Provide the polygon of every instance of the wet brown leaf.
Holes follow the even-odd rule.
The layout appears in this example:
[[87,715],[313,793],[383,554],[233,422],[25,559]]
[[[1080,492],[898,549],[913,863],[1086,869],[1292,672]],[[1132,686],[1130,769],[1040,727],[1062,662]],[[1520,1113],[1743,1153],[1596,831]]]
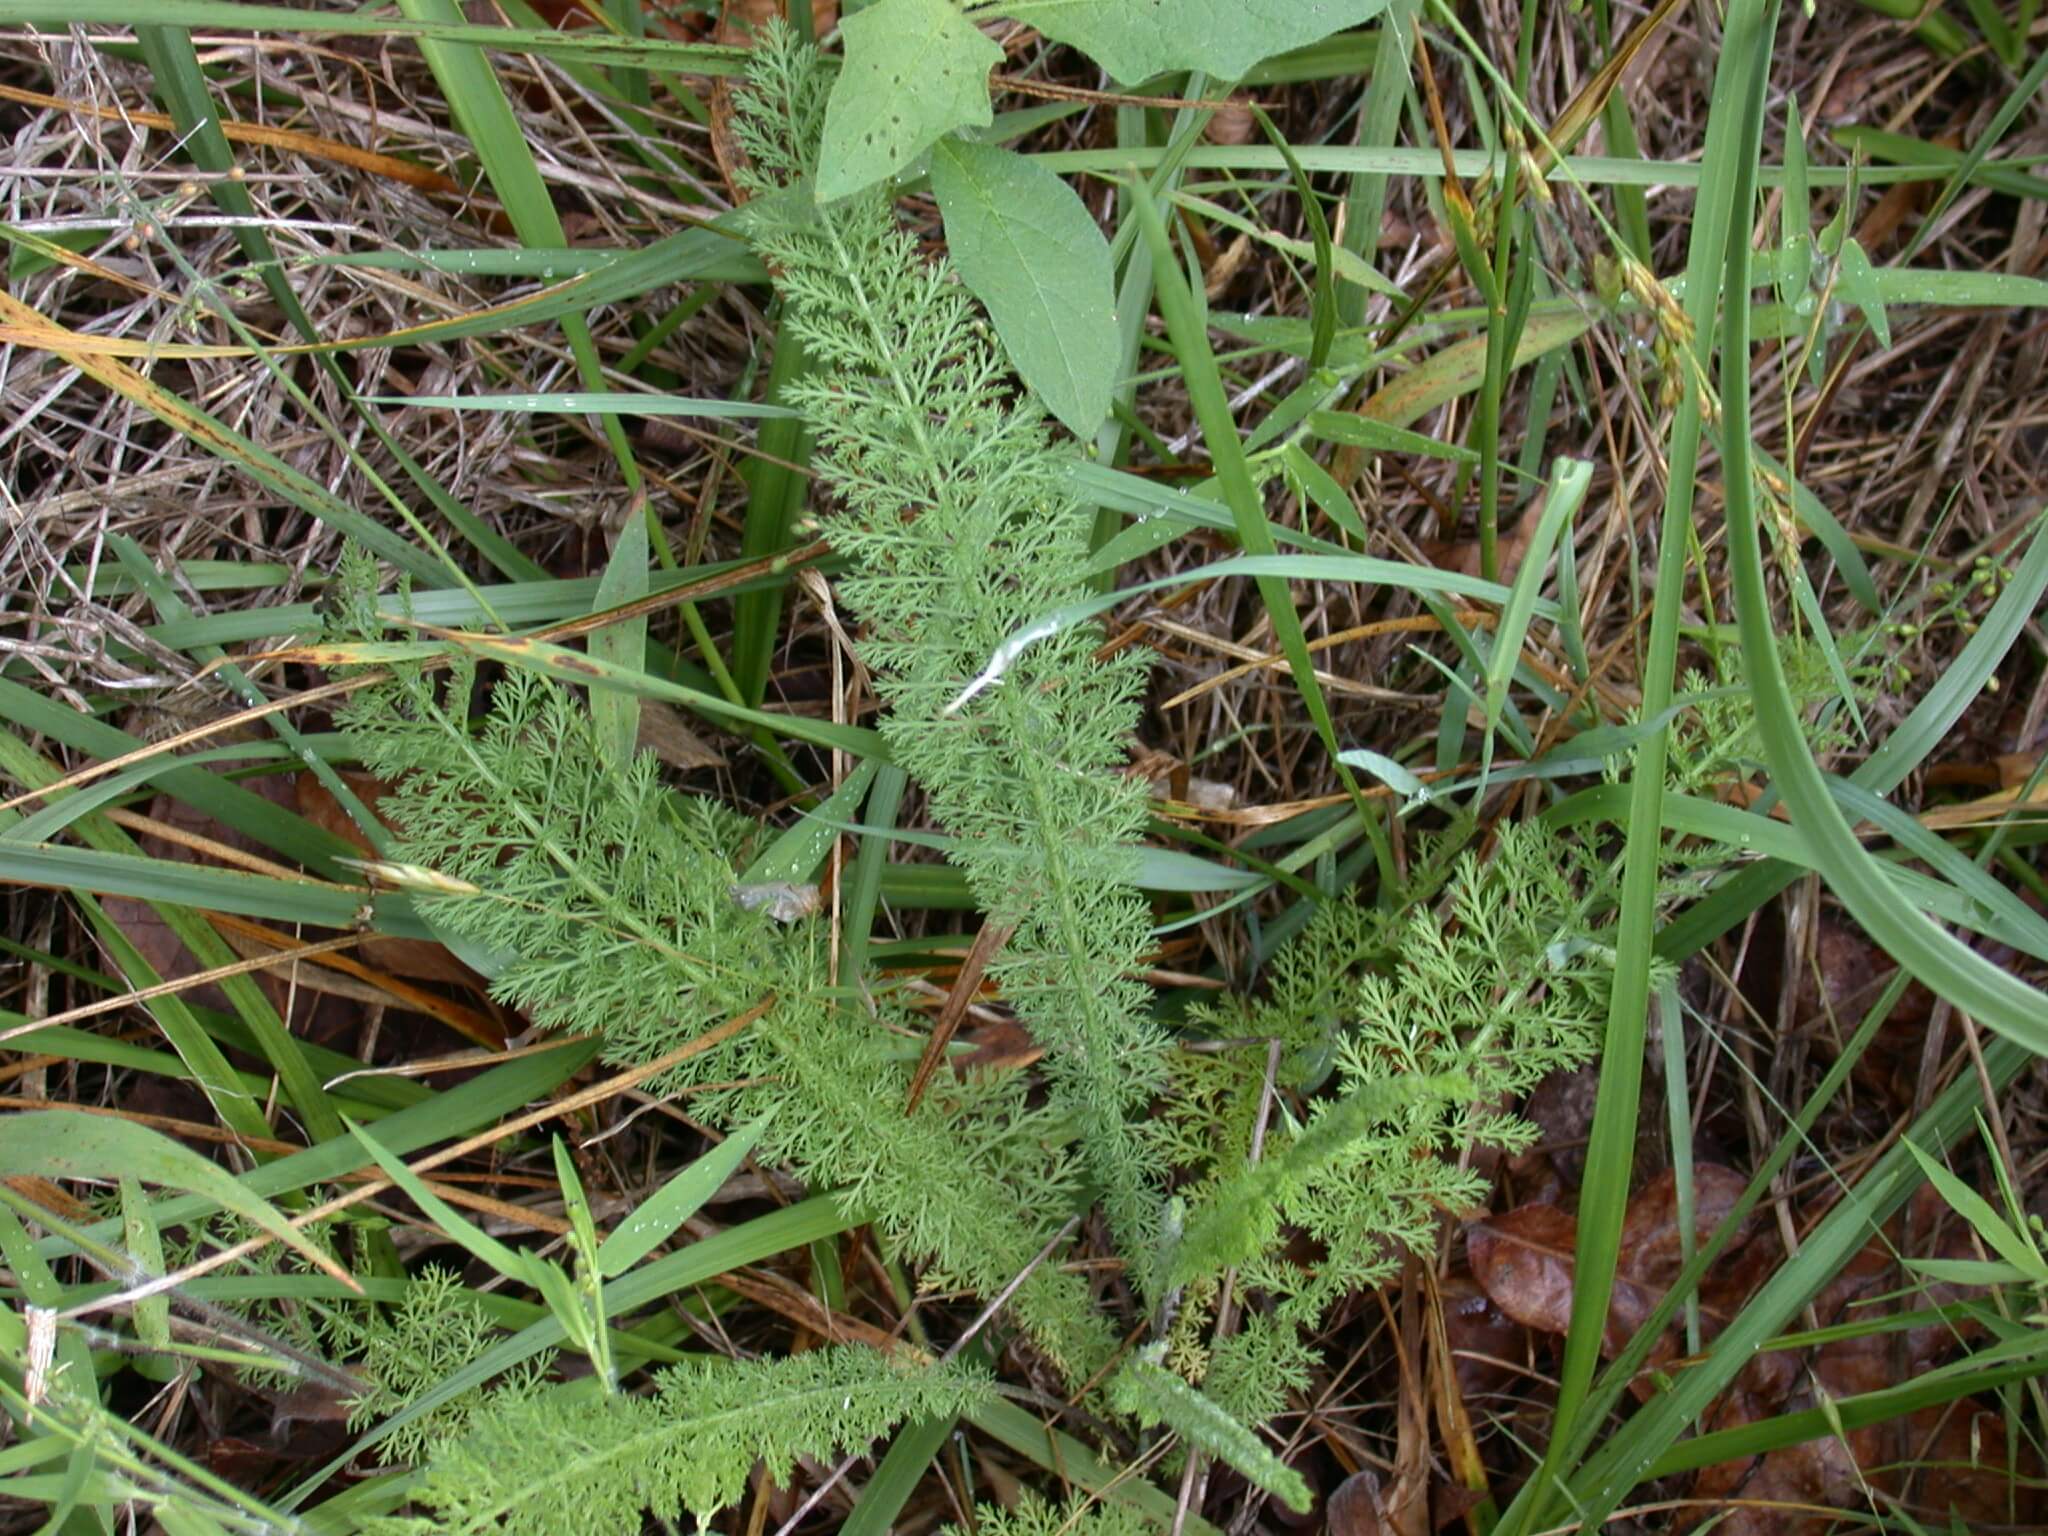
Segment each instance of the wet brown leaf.
[[1599,1074],[1597,1066],[1590,1065],[1576,1070],[1553,1072],[1533,1089],[1521,1114],[1540,1129],[1542,1136],[1536,1150],[1547,1154],[1558,1170],[1572,1186],[1577,1186],[1585,1161],[1585,1144],[1590,1130],[1598,1094]]
[[[1630,1200],[1623,1228],[1620,1270],[1631,1279],[1661,1291],[1669,1287],[1683,1267],[1685,1250],[1679,1217],[1676,1173],[1667,1169]],[[1728,1167],[1702,1163],[1693,1169],[1693,1246],[1699,1245],[1719,1227],[1746,1188],[1748,1180]],[[1746,1240],[1748,1222],[1731,1245],[1731,1253]]]
[[1489,1298],[1514,1321],[1545,1332],[1562,1333],[1568,1329],[1572,1305],[1576,1219],[1553,1205],[1526,1205],[1474,1224],[1467,1232],[1468,1253],[1474,1277]]
[[683,771],[726,766],[726,760],[720,752],[691,729],[677,710],[656,700],[641,700],[637,744],[642,751],[650,751],[665,764]]
[[1523,1331],[1468,1274],[1453,1274],[1439,1283],[1446,1339],[1458,1391],[1468,1404],[1505,1388],[1519,1373],[1514,1363],[1524,1352]]
[[[1507,1316],[1528,1327],[1557,1335],[1569,1330],[1574,1288],[1575,1218],[1551,1204],[1529,1204],[1472,1225],[1467,1234],[1469,1260],[1478,1286]],[[1655,1178],[1631,1200],[1625,1217],[1622,1250],[1604,1329],[1603,1351],[1612,1355],[1643,1325],[1682,1266],[1675,1177],[1668,1172]],[[1694,1241],[1703,1241],[1726,1216],[1747,1182],[1730,1169],[1704,1163],[1695,1169]],[[1741,1298],[1703,1285],[1701,1311],[1704,1335],[1715,1335]],[[1675,1334],[1667,1333],[1648,1357],[1653,1365],[1676,1354]],[[1733,1265],[1745,1252],[1740,1243],[1722,1262]],[[1652,1391],[1646,1380],[1638,1390]]]
[[1326,1530],[1329,1536],[1388,1536],[1392,1528],[1384,1518],[1381,1480],[1376,1472],[1367,1468],[1347,1478],[1329,1498],[1326,1510]]

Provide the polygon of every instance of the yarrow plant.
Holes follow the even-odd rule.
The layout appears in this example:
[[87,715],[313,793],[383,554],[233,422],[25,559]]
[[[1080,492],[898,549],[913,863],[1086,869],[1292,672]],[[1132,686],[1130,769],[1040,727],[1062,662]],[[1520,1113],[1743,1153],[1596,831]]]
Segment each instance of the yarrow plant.
[[[1404,1245],[1428,1247],[1444,1214],[1477,1205],[1483,1191],[1459,1155],[1474,1142],[1523,1145],[1531,1132],[1500,1107],[1549,1071],[1586,1059],[1605,1009],[1604,874],[1538,825],[1504,831],[1492,854],[1430,857],[1407,899],[1369,910],[1332,898],[1272,968],[1267,998],[1195,1009],[1176,1036],[1141,978],[1152,924],[1135,882],[1146,813],[1143,786],[1124,772],[1146,668],[1141,653],[1101,657],[1097,632],[1039,622],[1083,592],[1091,517],[1070,486],[1072,461],[945,263],[924,260],[882,189],[818,207],[808,194],[827,97],[813,52],[776,28],[758,46],[738,119],[756,240],[817,371],[789,392],[815,434],[830,539],[852,566],[841,587],[888,714],[880,727],[1004,944],[988,974],[1045,1052],[1042,1099],[1025,1073],[939,1074],[912,1104],[903,1038],[921,1023],[876,976],[833,978],[828,920],[766,910],[735,889],[761,831],[712,800],[671,791],[650,757],[613,764],[584,703],[565,686],[517,668],[493,685],[480,723],[470,718],[482,680],[473,663],[407,668],[357,696],[344,721],[368,768],[396,785],[381,806],[399,835],[390,860],[428,872],[411,894],[429,920],[501,959],[493,989],[544,1028],[596,1032],[615,1063],[673,1060],[649,1088],[691,1091],[693,1111],[719,1127],[761,1126],[756,1153],[833,1195],[932,1287],[1000,1298],[1017,1332],[1111,1419],[1173,1434],[1297,1508],[1309,1494],[1262,1428],[1308,1380],[1306,1335],[1335,1299],[1388,1277]],[[391,1531],[630,1529],[641,1511],[710,1513],[735,1495],[751,1465],[860,1446],[901,1417],[969,1407],[987,1387],[973,1372],[849,1349],[774,1363],[675,1367],[642,1392],[507,1389],[425,1447],[416,1505]],[[1059,1261],[1058,1239],[1092,1205],[1130,1288],[1101,1298]],[[367,639],[381,629],[369,568],[355,560],[334,607],[337,625]],[[1240,1325],[1202,1337],[1234,1285]],[[996,1528],[1032,1529],[1055,1515],[1034,1505]],[[1202,1052],[1182,1048],[1207,1033],[1253,1043]],[[1291,1234],[1315,1245],[1314,1263],[1289,1256]],[[1123,1530],[1124,1513],[1088,1513],[1097,1528]]]

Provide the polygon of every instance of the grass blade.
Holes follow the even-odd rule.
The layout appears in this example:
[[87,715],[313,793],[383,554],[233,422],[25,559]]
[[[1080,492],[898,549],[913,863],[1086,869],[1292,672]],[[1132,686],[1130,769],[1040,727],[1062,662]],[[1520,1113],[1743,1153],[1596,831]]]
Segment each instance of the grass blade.
[[[1541,1468],[1503,1516],[1502,1536],[1526,1536],[1544,1524],[1556,1507],[1568,1467],[1598,1430],[1585,1413],[1609,1306],[1633,1166],[1664,835],[1662,830],[1669,730],[1660,730],[1638,747],[1632,768],[1611,1006],[1579,1217],[1574,1294],[1553,1431]],[[1755,163],[1755,147],[1740,134],[1742,103],[1760,99],[1766,84],[1777,13],[1776,0],[1742,0],[1728,9],[1688,254],[1686,302],[1700,363],[1713,332],[1716,285],[1732,227],[1747,229],[1747,205],[1736,203],[1737,187]],[[1702,403],[1696,389],[1684,391],[1671,428],[1666,499],[1661,527],[1656,592],[1675,594],[1683,589],[1702,427]],[[1672,704],[1679,633],[1678,603],[1655,604],[1641,687],[1641,715],[1657,719]]]

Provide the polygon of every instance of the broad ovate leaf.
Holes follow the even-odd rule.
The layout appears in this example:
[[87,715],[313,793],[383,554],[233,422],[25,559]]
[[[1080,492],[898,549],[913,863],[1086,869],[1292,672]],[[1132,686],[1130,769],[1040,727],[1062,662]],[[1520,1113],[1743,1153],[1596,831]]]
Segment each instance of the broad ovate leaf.
[[1002,56],[1002,48],[969,23],[949,0],[883,0],[845,19],[840,29],[846,57],[829,99],[815,191],[820,203],[839,199],[901,170],[942,135],[964,125],[987,126],[993,121],[986,76]]
[[931,183],[942,211],[951,259],[968,287],[986,307],[997,333],[1027,385],[1052,414],[1080,438],[1091,437],[1107,413],[1120,361],[1110,248],[1080,198],[1066,182],[1031,159],[1000,147],[948,138],[938,143],[931,163]]
[[1198,69],[1222,79],[1236,79],[1266,58],[1300,47],[1370,19],[1384,8],[1385,0],[1015,0],[1005,12],[1053,39],[1080,48],[1119,81],[1136,82],[1166,71]]

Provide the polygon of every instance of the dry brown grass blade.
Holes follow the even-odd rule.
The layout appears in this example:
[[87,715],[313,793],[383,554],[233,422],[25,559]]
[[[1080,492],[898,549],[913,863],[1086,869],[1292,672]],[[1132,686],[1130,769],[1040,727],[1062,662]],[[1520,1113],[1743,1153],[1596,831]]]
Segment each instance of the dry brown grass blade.
[[[1143,109],[1216,112],[1223,104],[1219,100],[1140,95],[1105,91],[1032,79],[1012,73],[997,73],[991,77],[991,88],[1052,100],[1085,102],[1090,104]],[[1253,101],[1246,99],[1231,102],[1236,107],[1257,106],[1270,111],[1279,109],[1279,103],[1273,100]]]
[[[1146,621],[1155,630],[1196,646],[1234,657],[1245,663],[1247,670],[1257,670],[1268,665],[1267,655],[1251,646],[1192,627],[1153,616]],[[1387,703],[1426,703],[1425,696],[1385,688],[1318,670],[1314,674],[1319,684],[1330,692]]]
[[1661,0],[1655,10],[1640,20],[1614,49],[1608,61],[1585,82],[1560,111],[1542,141],[1531,152],[1533,167],[1540,174],[1549,172],[1559,154],[1569,150],[1597,118],[1610,95],[1653,36],[1678,10],[1685,0]]
[[167,304],[174,304],[177,298],[161,289],[30,230],[16,228],[8,235],[11,241],[55,264],[70,268],[94,279]]
[[591,1037],[579,1035],[564,1035],[504,1050],[465,1051],[434,1057],[416,1059],[381,1067],[367,1067],[343,1073],[322,1085],[330,1090],[341,1083],[368,1077],[420,1078],[442,1072],[479,1069],[496,1066]]
[[[773,1008],[777,1000],[772,994],[759,1003],[658,1058],[465,1139],[408,1165],[413,1173],[422,1174],[529,1129],[619,1095],[738,1034]],[[185,1268],[114,1296],[90,1300],[61,1314],[61,1318],[75,1317],[114,1304],[125,1304],[181,1286],[202,1275],[249,1257],[278,1239],[267,1233],[211,1254]],[[288,1218],[291,1226],[301,1231],[395,1187],[394,1180],[375,1175],[355,1189]]]
[[[1168,799],[1154,801],[1154,808],[1160,815],[1181,821],[1203,821],[1251,829],[1289,820],[1311,811],[1351,801],[1351,796],[1342,792],[1250,807],[1209,807]],[[1361,790],[1368,799],[1385,798],[1391,793],[1383,786],[1366,785]]]
[[[222,117],[219,125],[230,142],[282,150],[404,183],[423,191],[450,196],[462,196],[463,188],[443,174],[398,158],[299,131]],[[140,109],[108,107],[13,86],[0,85],[0,100],[101,120],[127,123],[175,133],[177,125],[169,115]]]
[[[326,950],[301,946],[292,937],[246,919],[227,914],[210,914],[210,921],[240,950],[245,942],[268,952],[267,956],[245,952],[252,959],[264,959],[273,970],[305,961],[356,979],[403,1008],[432,1017],[469,1040],[486,1047],[503,1045],[503,1031],[490,1018],[434,991],[413,984],[343,953],[340,944]],[[494,1052],[492,1061],[501,1060],[503,1055]]]
[[[1443,1299],[1434,1267],[1426,1264],[1417,1266],[1425,1294],[1427,1339],[1427,1381],[1451,1474],[1467,1489],[1484,1496],[1489,1492],[1489,1478],[1459,1383],[1444,1316]],[[1466,1514],[1467,1525],[1477,1536],[1485,1527],[1476,1508]]]
[[[1434,633],[1441,629],[1441,623],[1432,615],[1419,615],[1356,626],[1309,641],[1307,649],[1312,653],[1350,642],[1392,633]],[[1183,705],[1214,689],[1255,671],[1286,666],[1286,657],[1278,653],[1271,653],[1224,671],[1166,700],[1160,707],[1163,711]],[[1488,627],[1497,622],[1498,615],[1489,610],[1462,609],[1454,613],[1459,622],[1476,627]]]
[[362,934],[352,933],[206,969],[201,972],[99,1000],[0,1031],[0,1044],[35,1031],[68,1024],[168,995],[174,995],[259,970],[269,970],[355,946],[362,941]]
[[[256,356],[253,348],[223,344],[181,343],[82,333],[51,325],[0,324],[0,344],[61,354],[69,360],[82,356],[163,359],[234,358]],[[282,344],[266,349],[276,353],[313,350],[304,344]]]
[[987,964],[1007,940],[1013,927],[986,921],[978,931],[934,1023],[931,1035],[915,1070],[906,1097],[905,1115],[914,1113],[930,1079],[944,1059],[945,1052],[977,992]]
[[887,1354],[895,1354],[921,1361],[927,1358],[925,1352],[885,1330],[857,1318],[830,1309],[786,1279],[771,1273],[739,1270],[720,1276],[716,1284],[763,1306],[813,1334],[836,1343],[859,1342]]
[[[426,1185],[435,1195],[453,1205],[555,1237],[566,1237],[573,1228],[566,1219],[440,1180],[424,1180]],[[415,1214],[402,1219],[411,1224],[434,1231],[433,1224]]]
[[1983,824],[2011,817],[2016,821],[2036,819],[2014,814],[2032,810],[2048,811],[2048,781],[2043,781],[2030,796],[2022,797],[2019,789],[2002,790],[1976,800],[1957,805],[1940,807],[1921,813],[1918,819],[1927,828],[1938,831]]

